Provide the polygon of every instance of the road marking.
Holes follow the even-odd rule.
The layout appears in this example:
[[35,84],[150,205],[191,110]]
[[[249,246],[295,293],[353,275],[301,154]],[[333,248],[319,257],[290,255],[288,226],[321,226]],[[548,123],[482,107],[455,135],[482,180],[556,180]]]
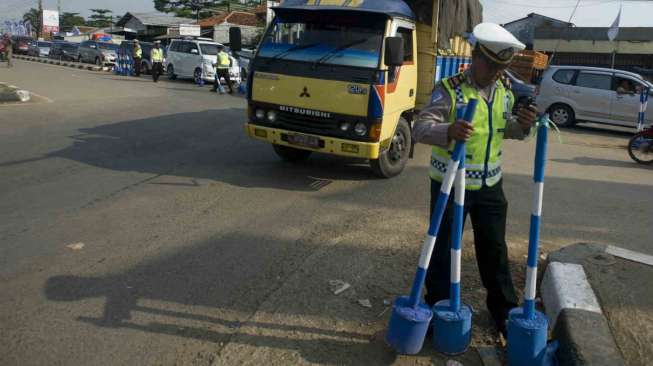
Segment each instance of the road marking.
[[613,245],[608,245],[605,251],[607,253],[617,257],[635,262],[648,265],[653,267],[653,256],[641,253],[618,247],[612,246]]

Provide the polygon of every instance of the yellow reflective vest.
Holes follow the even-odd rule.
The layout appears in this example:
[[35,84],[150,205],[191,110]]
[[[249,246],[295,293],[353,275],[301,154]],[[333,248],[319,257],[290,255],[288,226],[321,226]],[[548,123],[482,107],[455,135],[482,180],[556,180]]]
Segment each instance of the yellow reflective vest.
[[[486,102],[476,89],[466,81],[467,76],[462,73],[442,81],[444,88],[449,94],[453,102],[448,121],[452,124],[456,119],[458,105],[465,104],[473,97],[479,101],[473,121],[474,132],[466,144],[466,190],[478,190],[485,186],[491,187],[498,183],[502,176],[501,166],[502,144],[508,117],[511,112],[515,97],[500,79],[497,82],[492,103]],[[442,182],[455,143],[453,140],[448,148],[433,146],[429,174],[434,181]]]
[[217,67],[219,69],[228,69],[230,66],[230,59],[228,53],[224,52],[225,51],[220,51],[217,56],[218,60]]
[[153,48],[151,51],[151,62],[155,62],[162,63],[164,59],[163,53],[163,49],[159,48]]
[[137,58],[142,58],[142,48],[139,46],[134,48],[134,57]]

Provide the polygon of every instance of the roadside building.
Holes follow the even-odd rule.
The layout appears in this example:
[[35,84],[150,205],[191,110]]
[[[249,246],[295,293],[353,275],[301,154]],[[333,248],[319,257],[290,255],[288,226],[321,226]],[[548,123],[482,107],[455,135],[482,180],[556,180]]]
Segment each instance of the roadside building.
[[248,45],[254,44],[263,31],[264,22],[254,13],[239,11],[233,11],[231,12],[222,14],[201,20],[199,23],[201,27],[203,36],[211,36],[216,42],[225,43],[229,43],[229,29],[233,27],[237,27],[241,28],[243,44]]
[[530,13],[526,17],[515,20],[505,24],[502,26],[510,32],[523,43],[525,44],[528,50],[533,50],[535,29],[541,27],[547,27],[557,29],[573,27],[575,24],[534,13]]
[[534,49],[551,54],[556,53],[551,64],[560,65],[579,65],[601,67],[611,67],[614,53],[614,62],[615,68],[637,72],[638,68],[649,69],[653,68],[653,27],[621,27],[615,42],[608,39],[608,27],[569,27],[565,28],[539,27],[535,29],[534,44]]
[[169,27],[179,26],[181,24],[193,24],[197,21],[189,18],[178,17],[159,12],[137,13],[127,12],[116,24],[116,28],[113,33],[123,34],[126,39],[133,39],[137,38],[141,40],[152,41],[157,37],[167,35]]

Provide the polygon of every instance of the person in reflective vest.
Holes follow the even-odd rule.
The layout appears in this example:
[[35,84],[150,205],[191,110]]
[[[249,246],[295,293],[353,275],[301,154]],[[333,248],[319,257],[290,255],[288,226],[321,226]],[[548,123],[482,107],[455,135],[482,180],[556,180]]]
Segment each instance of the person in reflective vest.
[[164,55],[163,50],[161,47],[161,42],[156,40],[150,54],[150,58],[152,65],[152,76],[154,83],[158,82],[159,77],[163,71],[163,67]]
[[132,57],[134,62],[134,66],[135,76],[140,78],[141,72],[142,49],[139,42],[136,38],[133,42],[133,52]]
[[[507,203],[502,187],[502,174],[501,163],[503,139],[525,139],[535,121],[537,111],[534,105],[519,106],[515,117],[512,113],[515,101],[507,78],[503,78],[503,72],[511,62],[515,53],[526,47],[500,25],[484,22],[475,27],[472,38],[474,46],[471,66],[465,71],[438,83],[435,87],[430,105],[420,112],[413,130],[413,137],[416,142],[432,145],[429,173],[431,180],[431,213],[437,199],[441,183],[456,140],[466,140],[466,178],[465,215],[470,215],[473,228],[476,257],[483,285],[487,291],[487,306],[499,331],[505,336],[505,323],[509,310],[518,305],[509,267],[505,233],[507,210]],[[450,273],[450,237],[453,209],[451,199],[441,225],[427,275],[425,301],[431,305],[449,297]],[[479,100],[474,119],[470,124],[456,118],[458,111],[472,98]]]
[[214,86],[211,91],[213,92],[217,92],[220,86],[220,79],[224,78],[229,88],[229,93],[232,94],[233,93],[233,89],[229,74],[229,70],[231,65],[231,60],[229,54],[225,51],[224,46],[221,45],[218,47],[217,62],[214,66],[216,68],[215,81]]

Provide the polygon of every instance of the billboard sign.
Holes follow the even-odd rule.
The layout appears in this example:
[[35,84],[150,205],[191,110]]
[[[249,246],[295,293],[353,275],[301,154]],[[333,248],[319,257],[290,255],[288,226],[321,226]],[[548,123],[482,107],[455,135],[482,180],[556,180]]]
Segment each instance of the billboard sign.
[[194,24],[180,24],[178,25],[173,25],[168,28],[168,36],[175,37],[182,37],[186,36],[191,37],[201,37],[201,30],[200,25]]
[[54,10],[43,10],[43,24],[42,29],[43,33],[55,33],[59,32],[59,15],[58,11]]

